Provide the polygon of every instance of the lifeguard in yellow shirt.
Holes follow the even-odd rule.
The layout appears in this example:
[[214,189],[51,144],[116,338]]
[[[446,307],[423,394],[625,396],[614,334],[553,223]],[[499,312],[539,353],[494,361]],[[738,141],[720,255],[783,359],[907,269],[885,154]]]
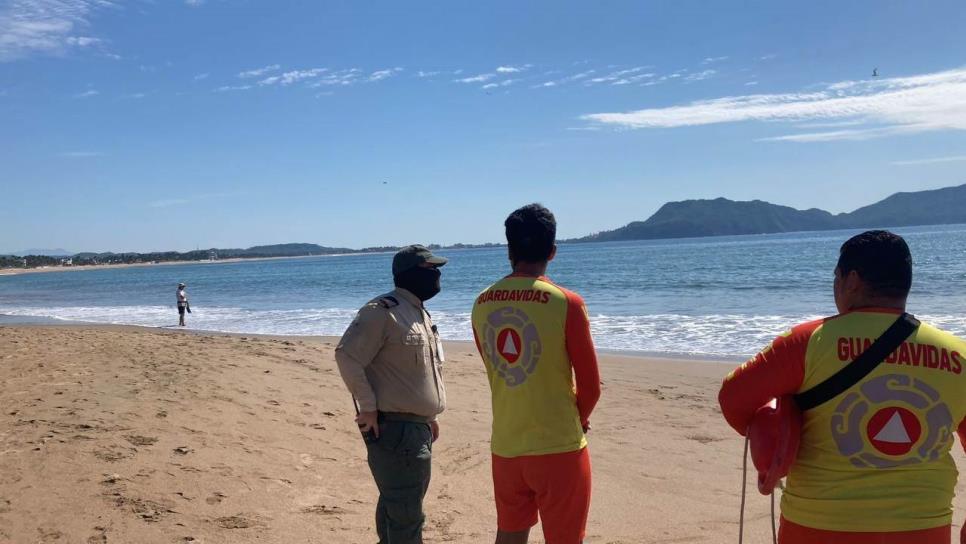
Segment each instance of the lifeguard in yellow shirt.
[[590,416],[600,396],[600,380],[587,312],[581,297],[551,282],[545,275],[548,264],[555,256],[556,221],[551,211],[535,203],[514,211],[504,223],[513,272],[478,295],[472,313],[474,336],[487,370],[492,396],[493,418],[491,448],[498,531],[495,544],[526,544],[539,515],[547,544],[579,544],[584,537],[591,496],[591,468],[585,433],[590,429]]
[[[952,499],[958,473],[950,453],[957,429],[962,439],[966,433],[966,342],[923,322],[897,349],[856,384],[827,402],[805,411],[798,455],[790,470],[782,498],[780,544],[949,544],[951,535]],[[841,248],[833,286],[838,315],[794,327],[726,378],[718,395],[722,411],[730,426],[745,435],[757,409],[772,399],[808,391],[851,363],[904,313],[913,275],[910,251],[903,238],[885,231],[869,231],[849,239]]]

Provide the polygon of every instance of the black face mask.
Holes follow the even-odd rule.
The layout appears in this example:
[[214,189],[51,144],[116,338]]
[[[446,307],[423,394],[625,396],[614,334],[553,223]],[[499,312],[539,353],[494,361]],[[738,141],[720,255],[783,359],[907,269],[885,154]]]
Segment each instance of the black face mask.
[[429,300],[439,293],[441,289],[440,281],[441,273],[437,268],[431,268],[415,267],[395,276],[395,285],[411,292],[422,301]]

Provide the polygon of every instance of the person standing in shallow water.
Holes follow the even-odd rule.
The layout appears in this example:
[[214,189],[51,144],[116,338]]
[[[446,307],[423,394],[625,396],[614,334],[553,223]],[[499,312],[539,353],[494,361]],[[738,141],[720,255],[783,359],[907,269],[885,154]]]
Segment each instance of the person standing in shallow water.
[[424,246],[413,245],[402,249],[394,257],[392,267],[395,289],[370,301],[361,309],[340,340],[335,353],[340,374],[357,403],[357,422],[366,444],[369,466],[379,492],[375,518],[379,544],[421,544],[424,523],[423,500],[430,482],[432,445],[439,436],[438,416],[445,409],[446,397],[442,376],[443,353],[439,336],[424,303],[440,292],[440,269],[448,260],[435,256]]
[[179,315],[179,326],[186,327],[185,316],[188,306],[188,298],[185,291],[186,286],[183,282],[178,284],[176,299],[177,301],[177,307]]

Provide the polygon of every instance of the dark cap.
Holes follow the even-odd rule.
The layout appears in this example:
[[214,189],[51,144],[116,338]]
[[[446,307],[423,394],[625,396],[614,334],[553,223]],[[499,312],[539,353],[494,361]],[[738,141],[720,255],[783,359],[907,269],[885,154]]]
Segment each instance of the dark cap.
[[423,263],[429,263],[438,266],[445,265],[449,259],[433,255],[426,247],[419,245],[411,245],[401,249],[395,254],[392,264],[392,271],[393,275],[397,275],[415,267]]

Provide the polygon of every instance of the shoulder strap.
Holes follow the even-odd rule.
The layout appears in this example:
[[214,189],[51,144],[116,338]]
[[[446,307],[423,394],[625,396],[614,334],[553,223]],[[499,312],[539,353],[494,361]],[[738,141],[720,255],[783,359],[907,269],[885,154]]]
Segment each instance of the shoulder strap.
[[388,295],[380,298],[379,301],[380,305],[387,309],[400,305],[398,301],[394,296]]
[[912,314],[903,313],[872,345],[854,360],[828,379],[810,389],[794,396],[795,400],[800,410],[804,411],[814,408],[831,400],[855,385],[870,373],[908,338],[918,327],[920,323]]

